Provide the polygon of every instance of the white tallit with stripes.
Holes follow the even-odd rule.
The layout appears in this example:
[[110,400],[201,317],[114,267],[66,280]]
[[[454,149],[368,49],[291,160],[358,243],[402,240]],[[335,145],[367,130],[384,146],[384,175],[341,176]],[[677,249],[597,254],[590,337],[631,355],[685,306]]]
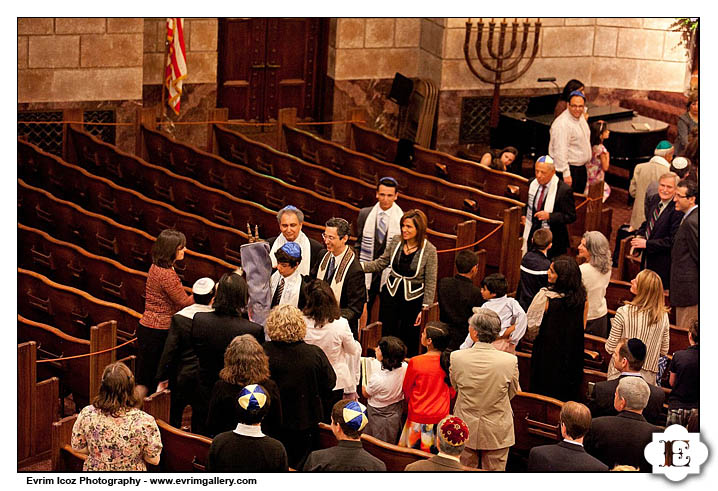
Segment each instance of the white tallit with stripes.
[[[529,188],[526,217],[523,235],[522,256],[525,255],[528,249],[528,242],[530,233],[532,226],[532,220],[535,206],[538,199],[538,191],[540,187],[539,182],[535,179],[531,181]],[[559,178],[554,174],[549,181],[544,202],[543,210],[552,213],[558,186]],[[541,223],[544,228],[548,228],[548,219]]]
[[[361,262],[371,262],[374,258],[375,235],[377,226],[378,215],[381,209],[379,203],[376,203],[367,216],[362,233],[362,241],[360,246],[359,257]],[[387,230],[385,240],[387,245],[392,237],[401,233],[400,221],[403,214],[402,209],[394,202],[387,212]],[[389,268],[385,268],[381,273],[380,289],[384,286],[390,273]],[[370,288],[373,273],[365,273],[365,281],[367,292]]]

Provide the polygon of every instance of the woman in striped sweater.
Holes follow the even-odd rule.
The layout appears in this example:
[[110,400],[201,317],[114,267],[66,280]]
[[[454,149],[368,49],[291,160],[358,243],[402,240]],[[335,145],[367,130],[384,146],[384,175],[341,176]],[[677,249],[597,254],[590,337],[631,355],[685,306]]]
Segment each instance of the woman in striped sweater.
[[[668,315],[669,308],[665,306],[663,285],[659,275],[652,270],[644,269],[631,282],[631,291],[635,296],[632,301],[627,301],[625,305],[619,308],[611,322],[611,330],[605,346],[607,353],[613,353],[620,338],[639,338],[646,346],[647,350],[641,374],[649,384],[656,385],[659,357],[668,354],[670,325]],[[617,378],[621,373],[610,362],[608,370],[608,380]]]

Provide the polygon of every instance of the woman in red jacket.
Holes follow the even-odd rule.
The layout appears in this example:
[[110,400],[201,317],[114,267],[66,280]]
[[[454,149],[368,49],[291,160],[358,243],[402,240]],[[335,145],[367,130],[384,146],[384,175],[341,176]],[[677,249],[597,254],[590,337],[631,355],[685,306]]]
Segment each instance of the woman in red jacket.
[[434,321],[428,323],[421,337],[421,344],[427,348],[427,353],[410,358],[403,383],[404,398],[408,401],[408,416],[397,445],[412,448],[436,454],[438,450],[435,441],[435,425],[450,413],[450,401],[457,394],[448,381],[449,354],[448,347],[451,336],[445,323]]
[[151,250],[152,264],[148,273],[145,296],[145,309],[137,330],[137,383],[146,387],[154,387],[154,378],[166,339],[172,316],[181,309],[194,303],[193,296],[186,293],[183,288],[180,279],[174,269],[174,263],[184,258],[186,239],[183,233],[175,230],[166,229],[159,234]]

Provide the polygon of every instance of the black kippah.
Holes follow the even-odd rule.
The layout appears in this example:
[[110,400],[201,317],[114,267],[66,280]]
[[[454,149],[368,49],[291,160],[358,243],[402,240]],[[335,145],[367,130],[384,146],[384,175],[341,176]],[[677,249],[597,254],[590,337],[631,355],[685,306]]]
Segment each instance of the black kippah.
[[646,355],[646,347],[644,343],[640,339],[636,338],[632,338],[627,341],[627,346],[629,351],[633,357],[640,361],[644,360]]

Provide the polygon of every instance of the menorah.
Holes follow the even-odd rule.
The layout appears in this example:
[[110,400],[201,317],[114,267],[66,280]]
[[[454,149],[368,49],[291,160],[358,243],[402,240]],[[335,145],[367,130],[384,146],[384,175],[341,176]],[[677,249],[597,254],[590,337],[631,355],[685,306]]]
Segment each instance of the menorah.
[[525,65],[519,71],[514,71],[525,57],[528,46],[528,41],[531,25],[528,18],[523,24],[522,40],[520,52],[515,54],[519,32],[519,22],[515,18],[511,26],[511,38],[510,45],[507,52],[505,46],[508,25],[505,18],[500,22],[498,41],[495,47],[495,39],[496,23],[493,18],[488,24],[488,38],[486,46],[490,59],[488,61],[482,51],[482,43],[484,32],[484,24],[483,19],[479,19],[477,26],[477,37],[475,45],[475,49],[479,62],[483,68],[494,74],[492,81],[489,76],[476,70],[470,58],[469,44],[473,25],[470,18],[466,24],[466,34],[464,46],[465,59],[472,74],[484,82],[494,85],[493,97],[490,121],[490,128],[498,127],[499,115],[500,85],[515,81],[525,73],[534,61],[538,50],[541,23],[539,18],[534,25],[534,38],[532,52]]

